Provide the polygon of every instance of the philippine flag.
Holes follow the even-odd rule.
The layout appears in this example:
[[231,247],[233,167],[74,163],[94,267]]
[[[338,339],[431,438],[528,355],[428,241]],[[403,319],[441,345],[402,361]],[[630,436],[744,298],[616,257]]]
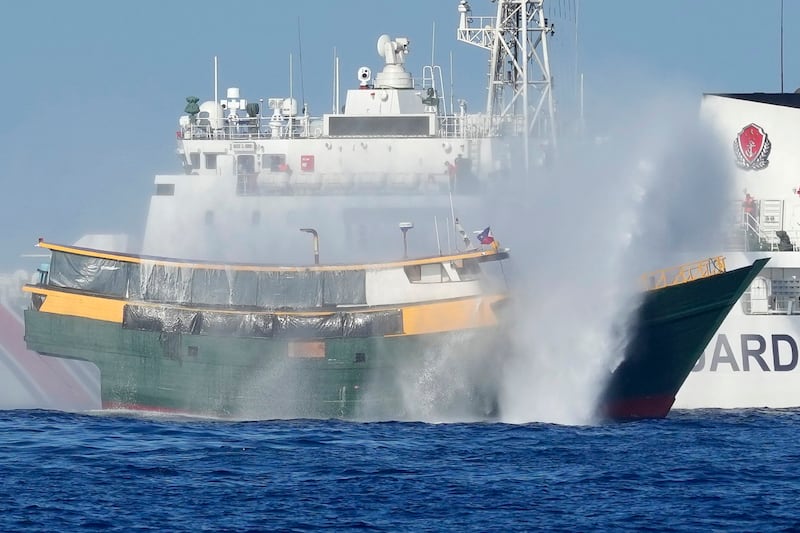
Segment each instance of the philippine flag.
[[490,244],[494,242],[494,238],[490,229],[490,227],[486,227],[482,232],[480,232],[477,236],[478,241],[482,244],[486,245]]

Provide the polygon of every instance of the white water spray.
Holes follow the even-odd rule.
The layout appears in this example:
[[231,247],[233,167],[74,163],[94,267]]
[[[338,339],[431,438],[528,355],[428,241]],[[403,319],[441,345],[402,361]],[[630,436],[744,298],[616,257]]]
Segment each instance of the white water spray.
[[570,424],[592,423],[598,397],[610,372],[624,354],[625,326],[641,297],[638,279],[644,272],[714,255],[720,249],[722,220],[732,203],[732,182],[719,155],[724,153],[699,121],[697,96],[646,92],[648,101],[618,111],[618,123],[610,125],[604,136],[587,143],[564,142],[558,163],[548,173],[535,175],[529,183],[515,183],[495,226],[514,250],[516,317],[513,352],[505,371],[500,407],[504,421],[516,423],[540,421]]

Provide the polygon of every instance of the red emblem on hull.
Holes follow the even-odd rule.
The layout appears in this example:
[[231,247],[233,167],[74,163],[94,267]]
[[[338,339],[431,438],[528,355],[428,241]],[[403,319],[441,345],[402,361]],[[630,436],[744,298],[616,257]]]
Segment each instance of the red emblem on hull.
[[733,144],[737,165],[742,168],[748,170],[760,170],[767,167],[769,163],[768,159],[771,149],[771,144],[767,135],[761,127],[752,123],[743,128],[738,134]]

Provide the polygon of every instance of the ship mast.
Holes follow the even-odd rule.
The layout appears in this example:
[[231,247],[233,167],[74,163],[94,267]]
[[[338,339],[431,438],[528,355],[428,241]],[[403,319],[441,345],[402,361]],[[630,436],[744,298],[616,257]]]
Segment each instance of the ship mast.
[[531,135],[547,141],[554,150],[556,141],[554,105],[552,95],[552,78],[550,69],[548,49],[548,37],[553,34],[553,27],[545,17],[543,8],[544,0],[497,0],[496,17],[472,17],[468,0],[461,0],[458,7],[460,17],[458,32],[459,40],[490,51],[486,112],[489,116],[495,131],[510,130],[522,137],[525,148],[525,166],[528,170],[529,144]]

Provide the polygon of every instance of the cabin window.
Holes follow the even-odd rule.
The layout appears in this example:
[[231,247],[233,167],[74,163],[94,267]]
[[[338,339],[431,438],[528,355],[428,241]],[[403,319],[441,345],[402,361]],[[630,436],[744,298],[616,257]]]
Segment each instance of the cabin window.
[[410,282],[419,282],[421,278],[421,269],[420,265],[410,265],[404,267],[405,272]]
[[353,137],[371,136],[375,137],[386,136],[429,136],[431,129],[431,116],[395,116],[391,117],[377,116],[367,116],[351,117],[331,116],[329,118],[329,136]]
[[205,154],[206,169],[216,169],[217,167],[217,154]]
[[173,196],[175,188],[174,184],[156,184],[156,196]]
[[196,152],[194,152],[189,154],[189,159],[190,167],[193,169],[199,169],[200,167],[200,153]]
[[284,171],[286,166],[286,158],[285,154],[264,154],[262,157],[262,170],[268,170],[274,172]]
[[404,267],[405,272],[410,282],[415,283],[432,283],[449,282],[450,278],[443,265],[439,263],[434,264],[412,265]]
[[479,262],[475,259],[466,259],[453,262],[453,265],[461,280],[463,281],[467,281],[479,279],[482,273]]
[[237,174],[255,174],[255,156],[251,155],[238,155],[237,158]]

